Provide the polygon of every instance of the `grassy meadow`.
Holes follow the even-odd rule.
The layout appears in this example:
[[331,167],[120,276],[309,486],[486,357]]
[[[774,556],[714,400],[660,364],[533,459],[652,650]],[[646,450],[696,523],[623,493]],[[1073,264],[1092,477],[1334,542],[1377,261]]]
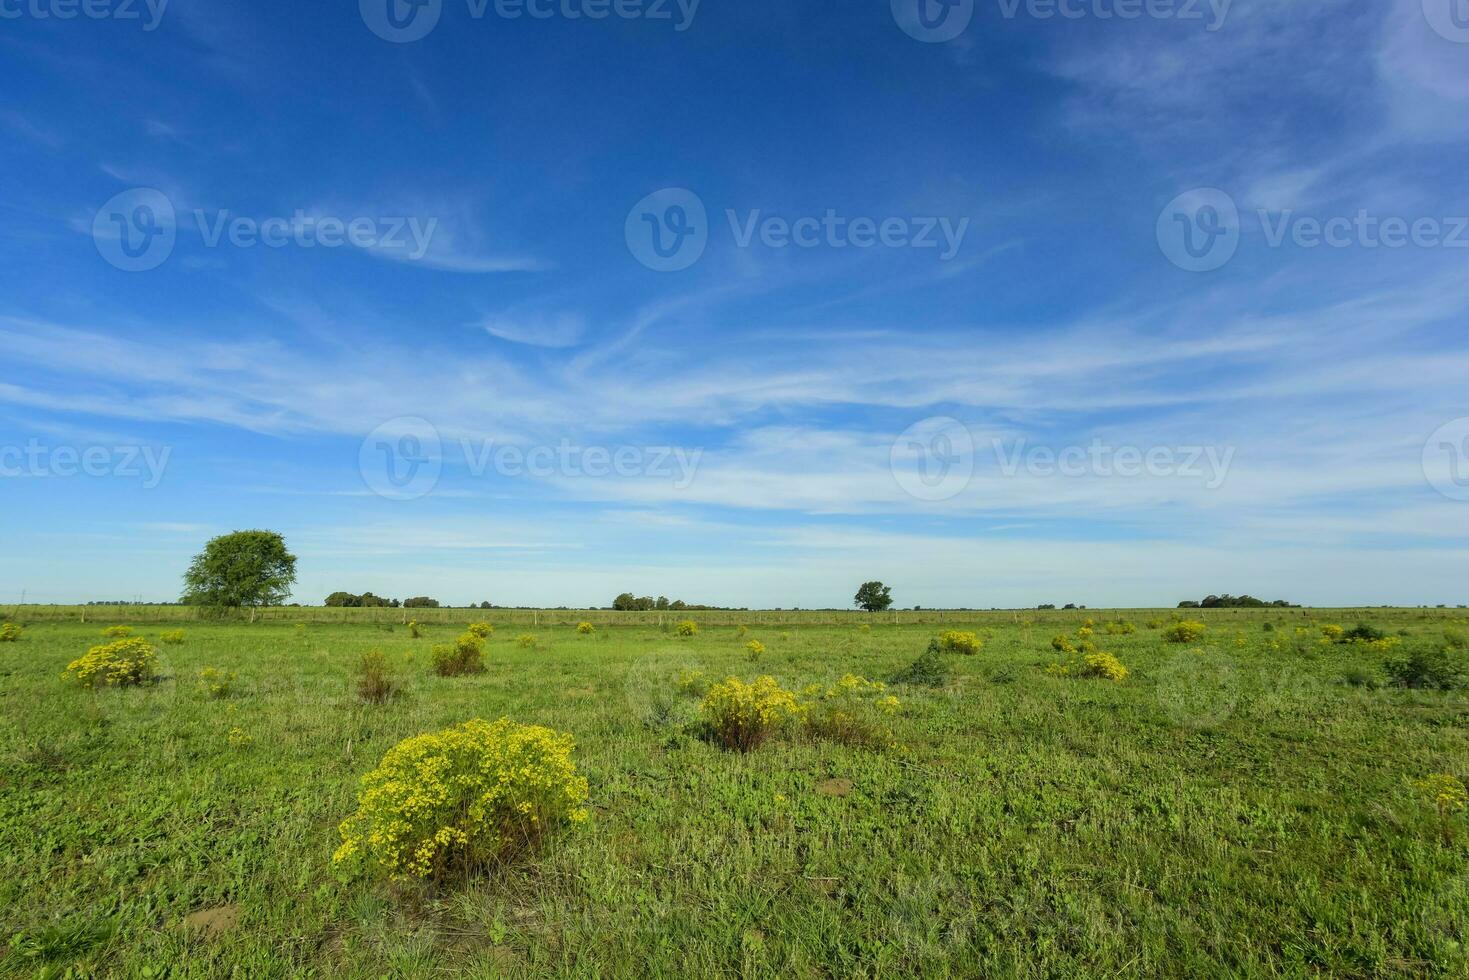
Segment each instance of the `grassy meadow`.
[[[1209,629],[1193,644],[1165,641],[1173,612],[1122,612],[1136,633],[1105,635],[1106,611],[916,615],[697,613],[698,636],[675,636],[672,615],[626,614],[579,635],[576,614],[492,613],[485,674],[441,679],[428,669],[431,644],[453,640],[474,612],[438,610],[420,638],[375,610],[276,610],[258,623],[173,621],[181,613],[126,609],[49,617],[22,609],[23,637],[0,649],[0,975],[73,977],[1128,976],[1469,976],[1469,818],[1439,811],[1413,782],[1439,772],[1469,780],[1469,702],[1464,693],[1386,687],[1381,649],[1325,641],[1322,626],[1371,623],[1405,648],[1439,648],[1469,630],[1469,613],[1455,610],[1189,611]],[[339,823],[355,809],[358,781],[399,740],[468,720],[506,717],[574,734],[576,763],[589,781],[591,817],[485,874],[431,885],[395,885],[333,868]],[[881,751],[793,734],[744,754],[724,751],[699,736],[696,698],[674,684],[681,669],[717,678],[770,675],[792,690],[854,674],[885,681],[921,654],[942,623],[979,633],[980,653],[948,658],[953,677],[937,688],[894,684],[896,747]],[[62,680],[62,671],[117,622],[151,640],[182,627],[183,643],[159,646],[162,681],[142,688],[87,690]],[[1122,683],[1048,675],[1054,635],[1074,635],[1090,617],[1099,643],[1132,672]],[[357,656],[375,647],[389,657],[404,693],[381,706],[361,702],[352,681]],[[204,667],[238,675],[223,697],[198,678]],[[745,648],[752,638],[767,647],[756,663]]]

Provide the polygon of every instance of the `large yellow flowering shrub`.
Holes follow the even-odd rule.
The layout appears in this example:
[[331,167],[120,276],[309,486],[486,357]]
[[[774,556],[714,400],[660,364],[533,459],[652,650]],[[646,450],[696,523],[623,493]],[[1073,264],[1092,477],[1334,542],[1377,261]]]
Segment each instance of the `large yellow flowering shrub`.
[[84,685],[126,686],[140,684],[153,679],[157,671],[156,650],[141,638],[131,637],[91,647],[85,655],[67,665],[66,674]]
[[939,638],[941,648],[946,652],[951,652],[969,655],[977,654],[982,647],[982,643],[974,632],[949,630],[942,633]]
[[697,623],[691,620],[684,620],[675,625],[675,632],[677,636],[685,637],[697,635],[698,631],[698,627]]
[[504,718],[492,723],[477,719],[442,731],[408,738],[387,752],[377,769],[362,777],[358,811],[339,826],[343,842],[334,855],[334,864],[369,868],[396,880],[431,878],[451,870],[470,870],[531,841],[558,825],[587,819],[588,786],[571,759],[573,736],[538,726],[519,725]]
[[732,677],[712,686],[701,703],[700,714],[722,747],[748,752],[765,741],[773,732],[802,714],[803,709],[793,693],[784,689],[770,676],[762,676],[750,685]]
[[589,635],[597,632],[594,623],[584,621],[577,624],[577,633],[584,635]]

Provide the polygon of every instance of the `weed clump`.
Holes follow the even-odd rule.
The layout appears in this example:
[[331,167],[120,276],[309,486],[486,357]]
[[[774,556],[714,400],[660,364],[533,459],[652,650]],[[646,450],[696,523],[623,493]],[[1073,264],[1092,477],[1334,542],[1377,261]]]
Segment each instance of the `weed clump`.
[[691,620],[684,620],[675,625],[675,635],[682,637],[689,637],[697,635],[699,631],[697,623]]
[[940,647],[942,651],[967,655],[973,655],[979,652],[983,644],[974,632],[949,630],[942,633],[939,638]]
[[914,686],[941,687],[949,683],[951,676],[951,670],[938,641],[934,639],[929,645],[925,652],[907,667],[900,671],[891,678],[892,682]]
[[90,648],[85,655],[67,665],[66,674],[85,686],[129,686],[142,684],[155,679],[157,671],[157,658],[155,649],[141,638],[125,638]]
[[129,637],[133,634],[132,627],[124,625],[112,625],[104,628],[101,632],[102,637],[117,639]]
[[458,676],[482,673],[485,669],[483,659],[483,644],[481,639],[473,634],[466,632],[452,644],[441,644],[433,646],[431,653],[433,668],[437,675],[443,677]]
[[751,662],[757,662],[766,652],[766,646],[759,639],[755,639],[749,641],[745,646],[747,657]]
[[559,825],[587,820],[588,784],[571,759],[573,736],[544,727],[521,725],[504,718],[492,723],[477,719],[436,733],[410,737],[387,752],[379,766],[362,778],[357,811],[340,825],[342,843],[333,856],[334,865],[367,868],[396,881],[439,878],[452,871],[470,872],[533,842]]
[[197,675],[200,685],[211,698],[222,699],[230,696],[237,677],[235,672],[224,671],[213,667],[205,667],[200,670]]
[[179,645],[183,643],[185,639],[185,632],[181,629],[176,629],[162,632],[159,637],[160,642],[169,645]]
[[360,698],[365,702],[372,704],[384,704],[399,693],[399,687],[387,658],[381,651],[371,650],[362,654],[356,667],[357,691]]
[[771,677],[763,676],[749,685],[733,677],[711,687],[700,706],[700,713],[715,739],[724,748],[744,752],[756,748],[778,729],[799,717],[803,710],[794,694],[784,689]]
[[711,685],[704,672],[689,668],[681,668],[675,676],[674,684],[677,689],[684,694],[703,698],[708,692]]
[[522,634],[517,639],[517,645],[523,649],[535,649],[538,645],[538,638],[532,634]]
[[583,635],[590,635],[596,633],[596,626],[590,622],[582,621],[577,626],[577,633]]
[[0,642],[18,642],[22,634],[22,627],[17,624],[6,622],[0,625]]
[[486,622],[477,622],[469,624],[467,628],[467,632],[480,639],[486,639],[494,633],[494,626]]
[[1207,628],[1202,622],[1189,620],[1183,620],[1173,624],[1164,631],[1164,637],[1168,642],[1182,644],[1193,643],[1202,637]]
[[889,721],[902,705],[898,698],[885,694],[886,688],[882,682],[867,680],[857,675],[847,675],[830,687],[812,685],[803,692],[809,700],[805,706],[806,728],[811,735],[845,744],[875,749],[893,748],[897,743]]
[[1469,685],[1469,666],[1464,656],[1450,649],[1446,648],[1441,650],[1417,649],[1394,656],[1385,661],[1384,668],[1395,686],[1408,689],[1457,690]]

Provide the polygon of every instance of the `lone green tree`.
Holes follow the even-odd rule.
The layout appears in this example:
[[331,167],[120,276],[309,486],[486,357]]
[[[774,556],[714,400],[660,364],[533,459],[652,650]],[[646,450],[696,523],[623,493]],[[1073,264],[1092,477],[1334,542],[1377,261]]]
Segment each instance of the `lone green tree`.
[[209,541],[202,552],[194,558],[184,577],[184,593],[180,601],[186,604],[222,608],[251,608],[253,621],[255,607],[281,605],[290,594],[295,578],[296,557],[288,551],[281,534],[261,530],[248,530],[219,536]]
[[877,612],[886,610],[893,604],[891,589],[879,581],[870,581],[862,585],[857,591],[854,598],[855,605],[868,612]]

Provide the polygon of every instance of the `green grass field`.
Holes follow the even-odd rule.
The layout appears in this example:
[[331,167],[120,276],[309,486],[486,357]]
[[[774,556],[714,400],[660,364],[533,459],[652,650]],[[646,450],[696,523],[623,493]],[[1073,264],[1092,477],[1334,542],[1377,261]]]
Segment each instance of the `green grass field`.
[[[63,682],[61,671],[113,622],[147,623],[147,612],[92,610],[87,623],[30,618],[21,641],[0,646],[0,973],[18,976],[222,977],[619,976],[1469,976],[1469,818],[1440,815],[1412,783],[1435,772],[1469,779],[1469,703],[1464,694],[1372,686],[1385,655],[1368,647],[1320,643],[1322,624],[1369,622],[1398,637],[1403,648],[1445,646],[1445,634],[1469,632],[1462,610],[1191,612],[1210,626],[1200,643],[1173,645],[1144,623],[1171,613],[1127,612],[1137,633],[1096,639],[1133,671],[1122,684],[1047,676],[1052,638],[1106,612],[952,615],[987,638],[979,655],[953,658],[954,680],[937,689],[896,686],[898,749],[878,752],[792,736],[740,756],[701,740],[693,724],[698,704],[672,683],[681,667],[747,678],[769,673],[791,689],[853,673],[884,680],[923,652],[934,625],[828,614],[829,623],[712,625],[684,639],[648,622],[577,635],[569,613],[538,623],[536,650],[516,645],[526,627],[502,625],[489,641],[486,674],[442,680],[429,672],[429,646],[458,634],[446,617],[415,641],[404,627],[363,622],[149,623],[136,627],[148,639],[182,624],[186,642],[160,648],[164,680],[151,687],[91,692]],[[428,887],[340,877],[330,864],[341,820],[354,810],[358,779],[398,740],[469,719],[506,717],[570,732],[591,790],[591,819],[487,874]],[[373,647],[390,655],[406,694],[382,707],[360,703],[351,684],[355,657]],[[215,700],[196,678],[204,666],[238,672],[232,695]],[[769,648],[758,664],[746,659],[751,637]]]

